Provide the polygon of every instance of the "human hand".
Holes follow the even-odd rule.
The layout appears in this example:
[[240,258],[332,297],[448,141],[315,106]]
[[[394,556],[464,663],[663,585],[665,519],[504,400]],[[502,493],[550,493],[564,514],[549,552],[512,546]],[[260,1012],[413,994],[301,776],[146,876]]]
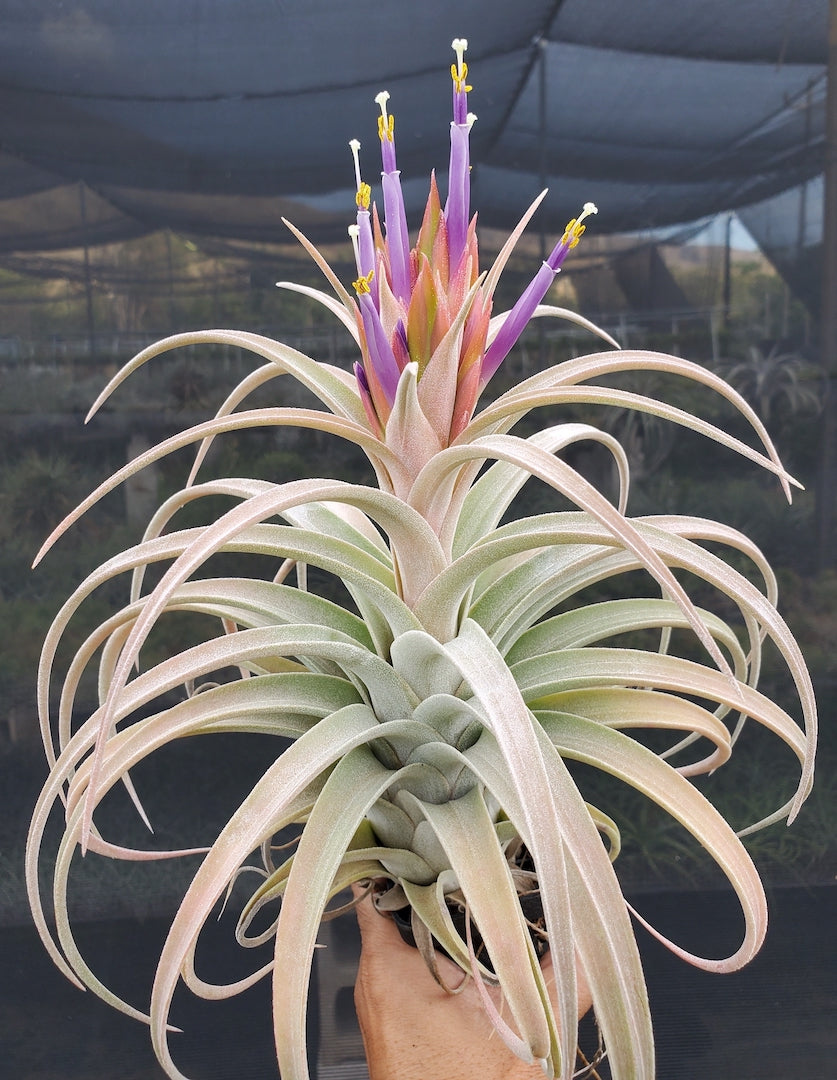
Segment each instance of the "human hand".
[[[370,1080],[492,1080],[544,1080],[540,1066],[524,1064],[504,1045],[488,1018],[471,978],[457,994],[447,994],[431,976],[418,950],[403,941],[393,921],[376,911],[369,895],[356,906],[361,935],[362,949],[355,989],[355,1005],[365,1045]],[[436,954],[441,977],[450,985],[459,985],[463,972],[446,957]],[[578,975],[578,1004],[579,1018],[590,1008],[591,1000],[587,986],[580,971]],[[555,1005],[555,978],[550,954],[541,962],[546,984]],[[500,1005],[500,991],[491,989],[496,1005]]]

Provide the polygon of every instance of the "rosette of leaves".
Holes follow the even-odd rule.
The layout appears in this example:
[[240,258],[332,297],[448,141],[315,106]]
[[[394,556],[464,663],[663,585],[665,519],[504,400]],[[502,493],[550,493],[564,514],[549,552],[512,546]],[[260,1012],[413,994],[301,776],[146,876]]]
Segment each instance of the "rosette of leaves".
[[[458,41],[448,203],[442,208],[434,182],[416,245],[409,249],[386,97],[380,98],[386,233],[380,228],[358,171],[357,279],[353,298],[303,236],[335,294],[299,287],[333,311],[357,341],[361,359],[353,375],[253,333],[218,330],[179,335],[143,351],[112,380],[93,410],[138,366],[172,349],[209,343],[234,345],[265,361],[235,389],[214,418],[160,443],[102,484],[55,532],[45,549],[99,498],[142,467],[185,445],[199,444],[197,463],[185,486],[159,507],[141,542],[107,561],[74,591],[48,631],[39,674],[40,712],[50,774],[33,815],[26,866],[31,905],[46,948],[67,977],[150,1026],[154,1049],[168,1076],[181,1078],[169,1045],[169,1011],[179,981],[206,998],[234,995],[272,973],[276,1053],[284,1080],[305,1077],[305,999],[319,925],[330,902],[353,883],[374,882],[380,908],[410,908],[414,935],[432,971],[437,944],[483,989],[498,984],[506,1006],[501,1012],[482,994],[498,1033],[523,1060],[539,1061],[548,1077],[571,1077],[577,1055],[576,963],[585,975],[616,1080],[654,1076],[654,1048],[648,999],[632,922],[615,867],[620,834],[606,807],[589,804],[574,778],[575,762],[614,776],[669,812],[714,858],[739,898],[746,926],[740,946],[726,959],[704,959],[666,941],[677,954],[709,971],[734,971],[756,954],[766,932],[766,903],[759,876],[739,836],[689,780],[726,763],[746,718],[783,740],[801,770],[795,796],[752,829],[796,815],[812,784],[816,710],[806,663],[776,608],[776,578],[747,538],[708,517],[627,517],[628,465],[617,439],[587,424],[553,423],[523,438],[513,428],[534,410],[581,403],[633,409],[698,431],[774,473],[788,495],[792,481],[783,469],[761,421],[740,395],[714,374],[679,357],[614,349],[567,361],[533,376],[477,411],[479,394],[531,316],[578,317],[541,303],[556,271],[584,228],[575,220],[512,311],[491,317],[492,291],[531,209],[486,275],[478,272],[476,234],[469,216],[467,73]],[[110,840],[96,810],[115,784],[131,787],[131,769],[175,740],[231,732],[271,734],[292,741],[267,767],[205,854],[167,933],[147,1012],[113,994],[88,966],[75,943],[67,911],[68,876],[76,850],[120,859],[162,859],[194,854],[191,850],[141,850]],[[244,477],[198,482],[197,471],[213,438],[230,431],[283,424],[323,432],[360,446],[375,470],[375,487],[323,477],[278,484]],[[274,960],[229,986],[210,985],[195,970],[195,953],[202,929],[243,869],[256,862],[262,875],[238,922],[242,945],[274,940]],[[734,404],[749,422],[764,452],[671,405],[606,383],[629,371],[673,373],[702,384]],[[124,574],[131,578],[129,600],[84,641],[64,674],[55,734],[49,708],[55,655],[69,623],[90,595]],[[213,616],[218,632],[141,671],[140,650],[156,624],[183,610]],[[600,442],[612,456],[621,482],[616,506],[566,462],[562,452],[587,439]],[[803,726],[757,689],[764,639],[771,639],[793,676],[804,717]],[[46,817],[61,799],[66,820],[54,867],[55,933],[49,928],[37,879]],[[519,897],[538,890],[557,981],[557,1010],[550,1002]],[[249,395],[280,376],[295,379],[320,399],[323,408],[243,408]],[[551,486],[569,508],[518,519],[509,508],[531,477]],[[257,554],[275,567],[266,577],[212,575],[214,555]],[[100,706],[75,730],[71,719],[80,679],[97,663]],[[190,503],[219,496],[233,504],[204,527],[179,527],[178,517]],[[309,587],[306,566],[340,579],[350,599],[341,604]],[[645,595],[619,599],[621,579],[640,570],[648,584]],[[294,848],[278,859],[273,840],[291,825],[299,830]],[[690,599],[680,573],[701,586],[701,607]],[[451,904],[467,909],[465,934],[453,922]],[[266,930],[253,927],[273,904],[279,908]],[[199,690],[172,704],[170,694],[181,686]]]

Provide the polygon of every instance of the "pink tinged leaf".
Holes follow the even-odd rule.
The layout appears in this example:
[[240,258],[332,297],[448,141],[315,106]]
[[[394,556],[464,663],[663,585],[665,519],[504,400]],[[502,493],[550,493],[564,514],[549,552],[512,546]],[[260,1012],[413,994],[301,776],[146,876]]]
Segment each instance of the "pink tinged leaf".
[[[245,412],[205,422],[165,440],[119,470],[101,484],[66,517],[47,539],[36,557],[35,564],[41,560],[58,539],[98,501],[143,467],[163,458],[175,450],[225,432],[269,425],[305,427],[328,432],[356,443],[374,460],[379,454],[385,459],[382,463],[392,475],[398,472],[398,461],[384,452],[381,444],[372,438],[365,425],[317,410],[265,409]],[[387,416],[390,408],[386,405]]]
[[357,341],[357,336],[353,314],[341,303],[319,289],[289,281],[279,281],[275,283],[275,287],[294,292],[310,297],[325,307],[340,320]]
[[376,257],[381,257],[385,258],[387,274],[389,274],[389,260],[383,230],[376,203],[372,203],[372,224],[374,244],[375,244]]
[[486,291],[489,295],[493,294],[503,270],[520,237],[534,213],[548,192],[545,188],[531,204],[507,239],[488,272],[486,278]]
[[[103,768],[100,796],[104,794],[140,760],[179,736],[205,729],[202,719],[206,711],[206,703],[192,698],[168,711],[149,718],[116,735],[110,742]],[[56,862],[54,892],[60,939],[71,966],[88,986],[112,1005],[140,1019],[148,1019],[114,996],[95,978],[78,951],[70,933],[67,918],[66,886],[70,864],[82,830],[84,787],[91,774],[89,757],[72,779],[65,832]],[[74,768],[84,756],[95,737],[95,722],[92,717],[78,731],[51,775],[41,795],[33,820],[27,855],[27,880],[37,881],[38,850],[43,830],[39,808],[49,808],[59,795],[62,784],[72,776]],[[108,844],[94,833],[90,838],[90,849],[116,858],[169,858],[191,854],[186,850],[142,853]],[[46,931],[36,890],[33,899],[33,908],[39,928]],[[260,708],[275,714],[275,699],[262,697]],[[44,942],[63,971],[63,965],[50,940]],[[235,685],[226,696],[228,705],[236,694],[240,685]],[[247,696],[252,688],[248,686],[244,692]],[[258,694],[251,701],[258,702]]]
[[307,1080],[305,1018],[311,967],[318,929],[333,881],[355,830],[362,821],[368,809],[399,774],[384,768],[364,746],[342,758],[329,778],[306,823],[289,876],[278,923],[274,946],[273,1007],[274,1036],[280,1073],[287,1080]]
[[[547,923],[551,930],[551,950],[559,984],[564,991],[558,1002],[558,1035],[560,1047],[554,1046],[553,1059],[561,1062],[561,1075],[568,1078],[575,1053],[577,1020],[576,969],[561,823],[562,814],[543,754],[538,744],[537,724],[522,699],[513,677],[491,641],[477,624],[466,617],[457,635],[444,648],[462,673],[486,718],[486,729],[494,736],[501,751],[503,776],[514,794],[520,813],[515,823],[538,868]],[[553,1018],[548,996],[543,994],[543,1014],[551,1030]],[[535,961],[535,976],[539,979],[540,969]]]
[[478,374],[481,368],[481,361],[485,348],[485,344],[490,323],[491,299],[485,295],[484,288],[475,300],[465,325],[459,369],[459,377],[461,381],[472,366],[476,366]]
[[[583,400],[638,408],[665,417],[701,433],[741,454],[777,475],[790,502],[790,484],[802,487],[783,467],[766,429],[747,402],[722,379],[702,366],[678,357],[644,351],[624,350],[619,352],[597,353],[567,361],[531,377],[504,394],[482,412],[475,423],[474,438],[480,431],[511,427],[502,419],[521,415],[536,407]],[[604,386],[581,386],[591,379],[629,370],[660,370],[680,375],[712,388],[732,403],[746,418],[758,435],[769,455],[769,459],[719,428],[693,414],[658,401]]]
[[[284,372],[274,362],[260,368],[246,376],[229,395],[215,414],[215,418],[219,419],[233,413],[237,406],[258,388],[270,381],[281,376]],[[212,436],[201,442],[184,488],[189,488],[195,483],[198,472],[213,442]],[[360,345],[362,331],[356,308],[349,317],[348,313],[342,312],[351,322],[350,330],[355,341]],[[332,368],[331,374],[349,387],[354,388],[354,383],[342,369]]]
[[407,325],[407,341],[410,358],[418,364],[419,379],[423,374],[431,355],[431,341],[437,306],[437,296],[430,264],[426,256],[420,252],[418,257],[419,269],[408,312]]
[[466,904],[465,914],[466,932],[466,942],[473,981],[482,1005],[493,1026],[506,1046],[520,1059],[527,1063],[535,1061],[528,1045],[509,1025],[498,1010],[478,968],[478,962],[474,948],[469,909]]
[[433,244],[430,260],[434,273],[439,279],[441,293],[447,293],[450,270],[450,263],[447,226],[444,217],[441,215]]
[[[589,331],[608,343],[615,349],[620,349],[620,344],[615,338],[593,322],[571,310],[550,304],[538,304],[533,313],[533,318],[546,317],[561,318]],[[507,317],[507,313],[502,313],[493,320],[489,332],[489,341],[493,341]]]
[[446,334],[432,354],[424,376],[418,384],[419,401],[424,412],[433,427],[442,446],[446,446],[450,438],[450,431],[457,391],[460,350],[465,322],[480,288],[479,280],[472,288],[459,309]]
[[450,328],[453,317],[447,290],[447,281],[443,285],[443,280],[436,266],[433,265],[434,290],[437,304],[436,315],[431,336],[431,356]]
[[479,364],[471,363],[460,377],[457,388],[450,428],[449,442],[453,442],[466,428],[471,418],[479,392]]
[[[229,331],[216,329],[172,335],[145,348],[122,367],[111,379],[97,398],[85,419],[86,424],[117,388],[134,372],[151,359],[181,347],[202,344],[222,344],[244,349],[268,360],[276,366],[278,374],[290,374],[310,389],[332,411],[341,416],[355,418],[359,417],[359,404],[353,392],[345,393],[352,381],[349,373],[325,364],[319,363],[284,344],[259,335],[241,331]],[[354,319],[354,304],[348,310]]]
[[453,442],[467,426],[473,413],[480,390],[479,380],[491,308],[491,301],[481,294],[475,301],[465,325],[460,353],[457,391],[451,424],[449,441]]
[[349,311],[352,306],[351,297],[347,290],[319,251],[311,241],[287,219],[282,218],[283,223],[299,241],[315,262],[334,289],[336,294]]
[[[405,465],[410,477],[415,477],[427,461],[442,449],[443,445],[438,434],[422,409],[417,392],[418,366],[412,362],[405,370],[401,377],[395,402],[386,426],[385,443]],[[395,492],[406,499],[407,491]]]
[[448,288],[448,302],[452,311],[456,311],[460,308],[472,285],[475,278],[470,252],[465,249],[461,258],[450,277]]
[[[560,1056],[548,1008],[545,982],[526,928],[513,882],[481,789],[475,786],[465,794],[444,804],[433,804],[415,799],[444,849],[469,908],[465,933],[472,917],[480,932],[507,1004],[519,1029],[520,1035],[503,1019],[491,1000],[483,1002],[502,1039],[517,1056],[528,1062]],[[485,983],[474,954],[470,964],[478,988]]]
[[565,494],[578,506],[603,525],[618,543],[638,557],[641,564],[658,582],[667,597],[676,603],[701,643],[730,684],[733,693],[740,699],[741,690],[725,657],[703,622],[688,595],[659,554],[652,543],[593,486],[568,465],[541,448],[516,436],[500,435],[482,437],[456,447],[450,447],[432,463],[419,483],[422,493],[430,483],[432,490],[447,471],[455,469],[470,458],[492,458],[511,462]]
[[473,284],[479,272],[479,246],[476,232],[477,220],[477,214],[475,213],[472,218],[469,226],[467,239],[465,249],[463,253],[463,260],[470,259],[471,271],[472,278],[468,283],[468,287]]
[[[616,875],[582,797],[564,763],[538,724],[534,726],[539,746],[549,770],[565,857],[568,910],[573,911],[571,944],[575,948],[593,994],[596,1018],[605,1035],[614,1077],[654,1080],[653,1041],[647,997],[636,942]],[[523,819],[519,787],[505,769],[505,756],[488,731],[466,754],[473,768],[515,822]],[[555,948],[564,946],[569,940],[559,913],[552,917],[547,910],[547,926],[553,946],[553,963],[555,967]],[[576,1033],[574,995],[558,973],[553,984],[566,1008],[571,1030]],[[558,892],[546,879],[545,868],[536,861],[544,904]],[[534,836],[545,843],[546,821],[535,826]],[[520,835],[528,846],[529,834],[523,826]],[[571,1066],[575,1053],[571,1047],[567,1064]]]
[[153,987],[150,1012],[153,1045],[158,1058],[169,1076],[181,1077],[172,1060],[165,1031],[169,1010],[183,966],[214,905],[247,854],[275,831],[274,827],[285,811],[289,822],[297,817],[296,809],[308,783],[323,773],[329,765],[363,740],[370,723],[359,707],[349,716],[344,710],[325,719],[321,730],[312,738],[295,742],[266,772],[224,828],[197,873],[174,919],[161,955]]
[[721,973],[737,970],[750,961],[762,945],[767,930],[767,906],[763,886],[751,858],[724,818],[696,788],[650,750],[620,732],[583,719],[559,714],[557,721],[545,722],[543,726],[562,755],[591,763],[640,790],[670,814],[695,836],[723,871],[736,892],[745,917],[745,934],[740,947],[728,957],[716,960],[700,957],[675,944],[652,926],[628,904],[630,911],[644,927],[676,955],[703,970]]
[[435,239],[441,222],[443,222],[440,199],[435,177],[435,172],[431,173],[430,190],[417,240],[415,251],[431,259],[433,255]]

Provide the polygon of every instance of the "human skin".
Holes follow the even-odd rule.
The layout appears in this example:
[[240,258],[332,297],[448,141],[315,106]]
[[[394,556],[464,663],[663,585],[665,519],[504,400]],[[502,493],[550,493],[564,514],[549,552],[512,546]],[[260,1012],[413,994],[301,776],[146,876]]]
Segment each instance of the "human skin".
[[[544,1080],[540,1066],[524,1064],[503,1044],[486,1014],[470,978],[458,994],[447,994],[432,978],[418,950],[403,941],[393,921],[377,912],[368,896],[356,906],[362,946],[355,991],[355,1005],[366,1051],[370,1080]],[[437,959],[440,974],[447,984],[457,986],[462,980],[462,971],[441,954]],[[579,1018],[591,1007],[590,992],[579,972],[578,1004]],[[549,953],[541,963],[547,985],[554,1002],[554,973]],[[500,1007],[499,992],[492,990],[496,1004]]]

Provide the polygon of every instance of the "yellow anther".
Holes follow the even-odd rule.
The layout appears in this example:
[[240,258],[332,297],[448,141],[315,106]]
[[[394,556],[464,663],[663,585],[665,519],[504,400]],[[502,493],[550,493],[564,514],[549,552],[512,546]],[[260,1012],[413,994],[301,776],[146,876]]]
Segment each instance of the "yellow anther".
[[581,235],[586,228],[579,224],[575,218],[568,222],[562,237],[561,242],[563,245],[567,245],[571,248],[575,247],[579,241]]
[[596,205],[591,202],[584,203],[583,212],[576,218],[570,220],[567,225],[561,240],[561,244],[568,245],[570,249],[576,247],[582,235],[586,230],[586,225],[581,224],[586,217],[598,213]]
[[381,110],[381,115],[378,119],[378,130],[379,136],[382,142],[386,139],[391,142],[394,140],[394,115],[388,114],[386,104],[390,96],[387,91],[382,91],[376,96],[375,101],[379,106]]
[[451,64],[451,73],[455,88],[457,92],[471,92],[472,86],[465,84],[468,70],[467,64],[463,63],[458,68],[457,64]]
[[370,270],[368,274],[364,276],[361,276],[353,282],[353,287],[358,295],[359,296],[370,291],[370,284],[374,276],[374,270]]
[[356,194],[356,203],[359,209],[369,210],[371,195],[371,188],[369,184],[362,182]]
[[387,116],[380,116],[378,119],[378,129],[379,137],[383,142],[385,138],[390,142],[394,140],[394,116],[391,114]]

